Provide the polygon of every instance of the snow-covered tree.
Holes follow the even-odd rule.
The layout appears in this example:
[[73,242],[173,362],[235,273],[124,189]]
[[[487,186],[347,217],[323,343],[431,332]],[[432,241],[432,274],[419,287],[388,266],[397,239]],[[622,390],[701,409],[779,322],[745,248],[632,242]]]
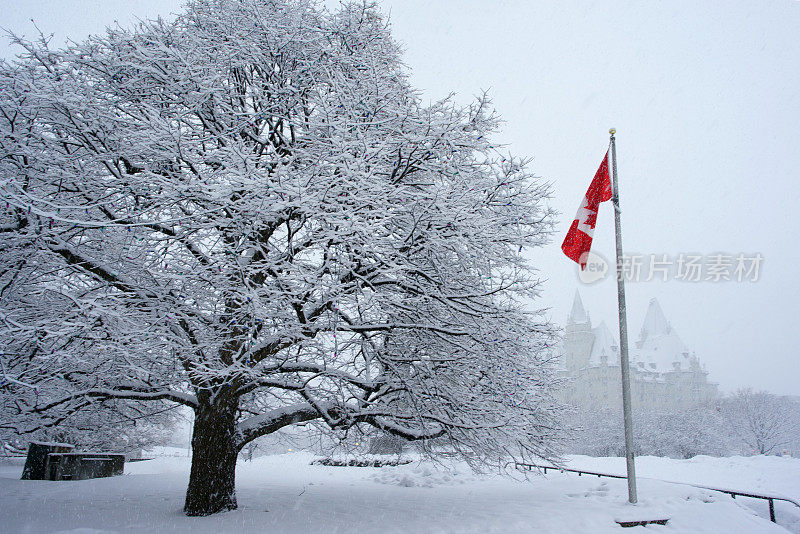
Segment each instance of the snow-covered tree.
[[503,154],[491,138],[497,124],[485,96],[464,109],[447,100],[424,106],[410,85],[386,22],[371,4],[347,4],[333,14],[305,0],[194,0],[174,22],[152,21],[130,30],[118,28],[62,50],[18,40],[24,50],[17,62],[0,66],[0,320],[2,425],[21,431],[55,425],[102,402],[179,403],[194,409],[193,457],[185,510],[191,516],[236,508],[234,476],[237,453],[252,440],[292,424],[315,421],[338,433],[365,424],[412,441],[441,437],[472,462],[504,464],[510,456],[550,456],[557,429],[555,403],[549,395],[552,326],[525,307],[540,291],[540,282],[522,254],[548,241],[552,220],[545,202],[549,186],[533,178],[520,160]]
[[[636,455],[647,455],[677,458],[690,458],[700,454],[718,456],[725,455],[736,449],[732,442],[724,420],[713,406],[701,405],[679,411],[652,411],[640,409],[634,411],[634,447]],[[571,453],[599,456],[625,456],[623,420],[621,413],[615,410],[576,410],[570,418],[571,438],[565,450]]]
[[733,433],[746,445],[748,453],[763,454],[777,453],[795,440],[800,428],[800,403],[795,399],[774,395],[764,391],[756,392],[750,389],[740,389],[734,394],[720,401],[720,410],[728,422]]
[[[27,445],[25,441],[63,442],[73,444],[78,450],[119,452],[134,455],[155,445],[164,445],[170,442],[177,422],[181,419],[177,409],[177,405],[165,406],[154,403],[136,403],[121,399],[96,400],[91,407],[87,407],[70,414],[60,413],[67,416],[56,424],[48,424],[42,417],[17,419],[10,422],[2,421],[0,429],[0,442],[19,443],[24,451]],[[18,407],[14,407],[5,412],[9,414],[18,414]],[[0,394],[0,399],[10,400],[8,395]]]

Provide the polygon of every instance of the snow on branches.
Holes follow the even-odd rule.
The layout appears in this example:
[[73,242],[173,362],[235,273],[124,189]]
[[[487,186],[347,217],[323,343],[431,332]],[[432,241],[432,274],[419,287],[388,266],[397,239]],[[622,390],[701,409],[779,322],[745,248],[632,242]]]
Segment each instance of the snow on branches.
[[[447,100],[424,107],[410,85],[385,21],[372,5],[351,3],[332,14],[304,1],[196,0],[173,22],[146,22],[132,30],[118,29],[60,51],[27,42],[20,60],[0,68],[0,247],[0,340],[2,344],[4,425],[51,425],[75,412],[110,399],[182,403],[195,409],[195,460],[202,432],[226,437],[226,458],[253,439],[299,421],[318,420],[335,430],[365,423],[412,440],[446,436],[453,446],[477,459],[499,461],[510,453],[548,456],[555,429],[553,401],[549,397],[551,325],[525,308],[541,284],[521,252],[548,242],[552,221],[545,203],[549,187],[531,177],[522,160],[503,154],[490,140],[497,123],[485,96],[464,109]],[[235,506],[235,498],[224,503],[186,504],[189,514]]]

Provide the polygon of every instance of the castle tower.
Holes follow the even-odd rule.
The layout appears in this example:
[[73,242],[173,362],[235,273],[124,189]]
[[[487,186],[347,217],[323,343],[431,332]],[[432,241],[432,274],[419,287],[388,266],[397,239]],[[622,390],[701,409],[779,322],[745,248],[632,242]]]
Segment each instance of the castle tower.
[[[680,410],[717,398],[717,384],[708,382],[707,373],[698,357],[688,349],[668,320],[656,299],[651,299],[637,341],[631,352],[631,382],[634,405],[643,410]],[[563,335],[563,360],[565,371],[571,380],[561,393],[564,403],[594,410],[601,406],[615,408],[620,406],[619,343],[609,328],[602,322],[594,329],[577,290]]]
[[573,372],[588,366],[592,347],[595,335],[592,331],[591,321],[589,316],[585,310],[578,291],[576,289],[572,308],[567,320],[563,342],[564,344],[564,350],[565,366],[569,372]]

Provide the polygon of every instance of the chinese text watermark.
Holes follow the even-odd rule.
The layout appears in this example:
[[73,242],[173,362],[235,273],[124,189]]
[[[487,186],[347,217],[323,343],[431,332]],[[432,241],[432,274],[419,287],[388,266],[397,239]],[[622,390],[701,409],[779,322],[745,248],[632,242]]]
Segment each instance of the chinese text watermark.
[[[686,282],[758,282],[764,258],[760,253],[745,253],[731,254],[719,253],[707,254],[681,253],[676,255],[662,254],[633,254],[624,256],[615,270],[625,281],[633,282],[666,281],[672,280]],[[590,251],[586,257],[586,267],[582,270],[578,267],[579,278],[582,282],[590,284],[609,277],[610,263],[600,255]]]

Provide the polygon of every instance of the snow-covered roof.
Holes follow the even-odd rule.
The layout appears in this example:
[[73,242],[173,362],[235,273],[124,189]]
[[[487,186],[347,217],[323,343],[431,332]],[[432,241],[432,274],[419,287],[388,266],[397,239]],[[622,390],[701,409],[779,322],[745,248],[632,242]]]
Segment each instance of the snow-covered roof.
[[658,336],[650,336],[643,344],[633,351],[632,360],[644,362],[648,370],[655,370],[661,372],[666,372],[676,370],[685,370],[689,368],[691,358],[688,350],[673,329],[670,334]]
[[569,322],[580,324],[588,322],[588,317],[584,308],[579,292],[576,290],[575,294],[572,308],[569,317]]
[[594,336],[594,340],[590,354],[589,365],[594,366],[604,364],[611,366],[617,366],[620,360],[619,351],[619,344],[614,336],[603,320],[599,325],[592,330]]
[[669,333],[671,329],[671,325],[667,320],[657,300],[653,297],[650,301],[646,315],[640,333],[640,341],[644,341],[650,336],[664,335]]
[[651,299],[635,350],[632,351],[631,358],[633,362],[643,362],[646,369],[651,371],[666,372],[677,370],[685,370],[689,368],[691,359],[688,349],[667,320],[657,300]]

